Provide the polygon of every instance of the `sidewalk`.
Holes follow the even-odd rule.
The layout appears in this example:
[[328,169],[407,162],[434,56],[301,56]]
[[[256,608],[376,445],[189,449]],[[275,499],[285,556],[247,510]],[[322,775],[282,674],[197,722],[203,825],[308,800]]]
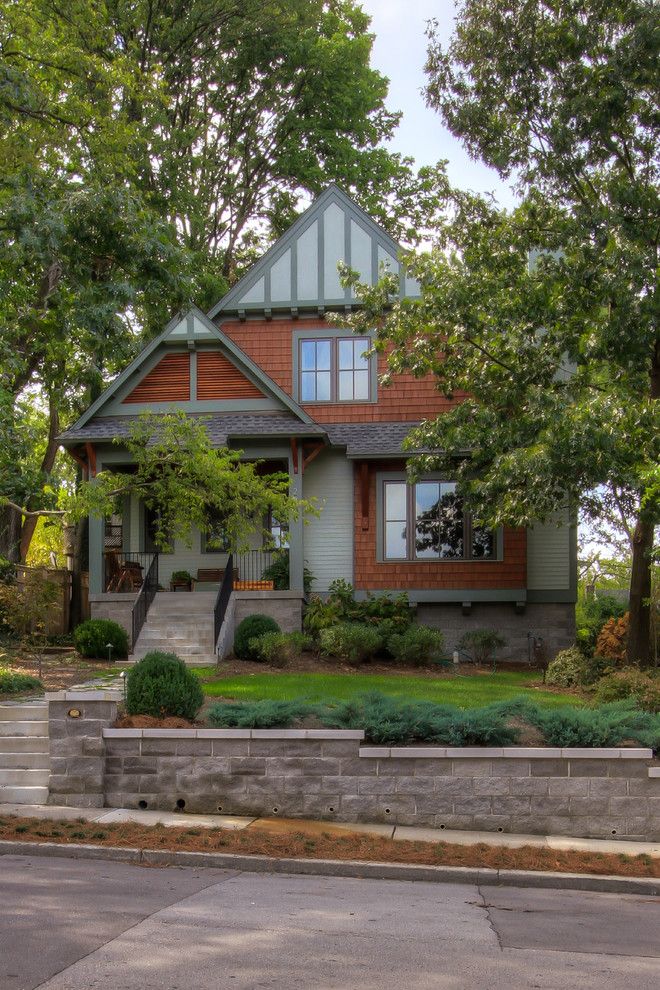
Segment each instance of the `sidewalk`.
[[78,808],[36,805],[0,804],[0,815],[55,820],[68,820],[83,819],[90,822],[107,823],[132,822],[145,825],[188,826],[233,830],[254,829],[280,834],[288,832],[309,834],[350,832],[376,835],[391,839],[470,845],[482,843],[492,846],[515,848],[530,846],[560,850],[571,850],[606,853],[618,853],[634,856],[642,854],[660,858],[660,842],[645,842],[592,839],[575,837],[496,833],[479,831],[472,832],[379,824],[342,823],[308,820],[172,813],[161,811],[97,808]]

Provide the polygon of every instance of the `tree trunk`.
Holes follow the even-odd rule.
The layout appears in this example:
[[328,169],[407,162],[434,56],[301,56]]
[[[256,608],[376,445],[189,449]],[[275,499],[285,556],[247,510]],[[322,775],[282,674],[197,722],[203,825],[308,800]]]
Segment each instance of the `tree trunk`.
[[2,506],[0,509],[0,556],[13,563],[20,562],[19,552],[21,529],[21,517],[19,513],[10,506]]
[[88,521],[86,517],[76,524],[71,549],[71,575],[72,579],[71,586],[70,630],[74,630],[82,620],[82,574],[84,569],[85,559],[84,551],[87,532]]
[[[60,427],[58,411],[53,397],[51,395],[49,413],[49,427],[47,445],[40,467],[41,473],[48,475],[52,471],[59,446],[57,439]],[[28,516],[23,522],[20,538],[20,562],[25,562],[38,521],[38,516]]]
[[632,665],[648,666],[651,662],[650,636],[651,624],[651,610],[650,606],[651,586],[651,555],[654,539],[654,526],[652,520],[640,512],[633,535],[629,614],[630,622],[627,645],[627,662]]

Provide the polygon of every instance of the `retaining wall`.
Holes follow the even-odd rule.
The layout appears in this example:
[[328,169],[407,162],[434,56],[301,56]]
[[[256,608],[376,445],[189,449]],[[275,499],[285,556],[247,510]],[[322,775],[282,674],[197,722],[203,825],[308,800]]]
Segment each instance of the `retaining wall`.
[[[68,718],[65,711],[74,703],[67,698],[51,703],[51,723],[59,726],[50,739],[53,764],[52,804],[87,804],[102,797],[106,807],[153,808],[204,813],[317,818],[322,820],[385,822],[441,828],[633,839],[660,840],[660,771],[648,749],[603,749],[396,747],[364,746],[361,730],[113,729],[108,726],[114,717],[107,699],[84,703],[85,721]],[[89,736],[84,731],[86,720],[91,723]]]

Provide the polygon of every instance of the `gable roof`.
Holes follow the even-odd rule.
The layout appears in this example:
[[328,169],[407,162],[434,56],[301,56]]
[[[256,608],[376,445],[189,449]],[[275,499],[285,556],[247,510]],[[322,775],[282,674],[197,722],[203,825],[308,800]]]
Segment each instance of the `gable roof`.
[[102,411],[122,386],[128,382],[134,374],[140,370],[148,358],[165,342],[188,343],[193,346],[195,342],[220,342],[237,367],[259,382],[265,393],[280,401],[292,414],[305,424],[313,423],[310,416],[285,392],[200,310],[193,306],[185,313],[173,317],[160,335],[153,339],[114,380],[66,433],[62,435],[62,439],[71,439],[94,417],[102,415]]
[[400,263],[401,248],[394,239],[336,185],[331,183],[250,270],[209,312],[210,319],[225,314],[238,314],[278,310],[350,307],[358,304],[354,292],[341,286],[337,266],[340,261],[359,272],[362,281],[373,285],[379,280],[381,264],[399,275],[399,292],[401,297],[419,295],[418,283],[407,276]]

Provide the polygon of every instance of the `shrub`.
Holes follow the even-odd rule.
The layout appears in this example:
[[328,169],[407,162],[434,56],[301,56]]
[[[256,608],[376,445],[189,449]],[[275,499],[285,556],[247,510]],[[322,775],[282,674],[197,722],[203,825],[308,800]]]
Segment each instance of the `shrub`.
[[211,724],[220,728],[228,727],[247,728],[289,728],[295,721],[308,717],[316,712],[316,706],[301,701],[281,701],[269,699],[257,702],[242,702],[214,705],[208,712],[208,719]]
[[287,634],[280,632],[268,632],[249,641],[249,648],[254,659],[264,662],[276,667],[285,667],[293,660],[298,657],[303,650],[309,648],[311,644],[310,638],[299,632],[295,632]]
[[660,744],[660,717],[638,710],[634,700],[613,703],[592,709],[579,709],[568,706],[550,710],[529,706],[524,717],[542,731],[547,745],[559,747],[600,747],[617,746],[630,740],[657,749]]
[[382,638],[377,629],[366,625],[354,623],[339,623],[330,628],[322,629],[320,633],[320,649],[323,654],[329,656],[335,656],[344,661],[356,665],[372,658],[382,646]]
[[366,600],[355,601],[353,585],[343,580],[336,580],[330,584],[330,593],[326,602],[315,596],[307,607],[304,622],[304,628],[316,637],[323,628],[329,628],[338,623],[366,624],[378,628],[384,641],[395,633],[403,631],[412,623],[413,615],[407,595],[403,593],[393,597],[386,595],[367,595]]
[[620,618],[626,612],[626,606],[613,596],[604,595],[579,601],[576,607],[577,644],[586,655],[593,653],[596,645],[596,641],[604,623],[611,618]]
[[418,666],[433,660],[438,659],[442,652],[444,639],[441,631],[420,625],[411,625],[403,632],[390,635],[387,641],[388,652],[397,660]]
[[594,703],[599,705],[624,699],[633,698],[642,710],[653,713],[660,713],[660,680],[656,677],[649,676],[638,670],[629,668],[602,678],[597,684],[593,697]]
[[585,658],[578,647],[571,647],[558,653],[548,666],[546,674],[546,683],[563,687],[574,687],[583,684],[585,668]]
[[495,664],[495,651],[506,646],[507,640],[495,630],[479,629],[464,633],[458,642],[458,648],[469,654],[476,663],[485,664],[492,661],[494,668]]
[[[286,549],[281,549],[274,553],[270,565],[263,570],[262,579],[273,581],[274,590],[289,590],[289,551]],[[303,568],[303,587],[305,595],[309,595],[313,583],[315,579],[311,571],[306,567]]]
[[266,633],[276,633],[281,631],[278,624],[272,617],[257,613],[248,616],[242,620],[236,631],[234,639],[234,653],[239,659],[246,660],[259,659],[251,648],[250,641],[260,637]]
[[37,678],[24,674],[0,669],[0,693],[14,694],[21,693],[35,689],[42,689],[42,682]]
[[128,651],[128,634],[118,623],[107,619],[90,619],[78,625],[74,632],[74,641],[77,651],[83,656],[90,658],[108,659],[108,643],[112,644],[111,655],[113,659],[126,658]]
[[172,572],[170,580],[173,582],[182,582],[191,583],[192,577],[190,573],[186,570],[177,570]]
[[166,717],[181,717],[192,721],[203,704],[204,697],[199,680],[176,654],[158,651],[149,652],[129,671],[127,679],[126,710],[130,714],[142,714],[159,718]]
[[622,617],[609,619],[603,626],[596,640],[595,652],[599,655],[616,662],[624,662],[626,657],[626,648],[629,625],[629,614],[627,611]]

